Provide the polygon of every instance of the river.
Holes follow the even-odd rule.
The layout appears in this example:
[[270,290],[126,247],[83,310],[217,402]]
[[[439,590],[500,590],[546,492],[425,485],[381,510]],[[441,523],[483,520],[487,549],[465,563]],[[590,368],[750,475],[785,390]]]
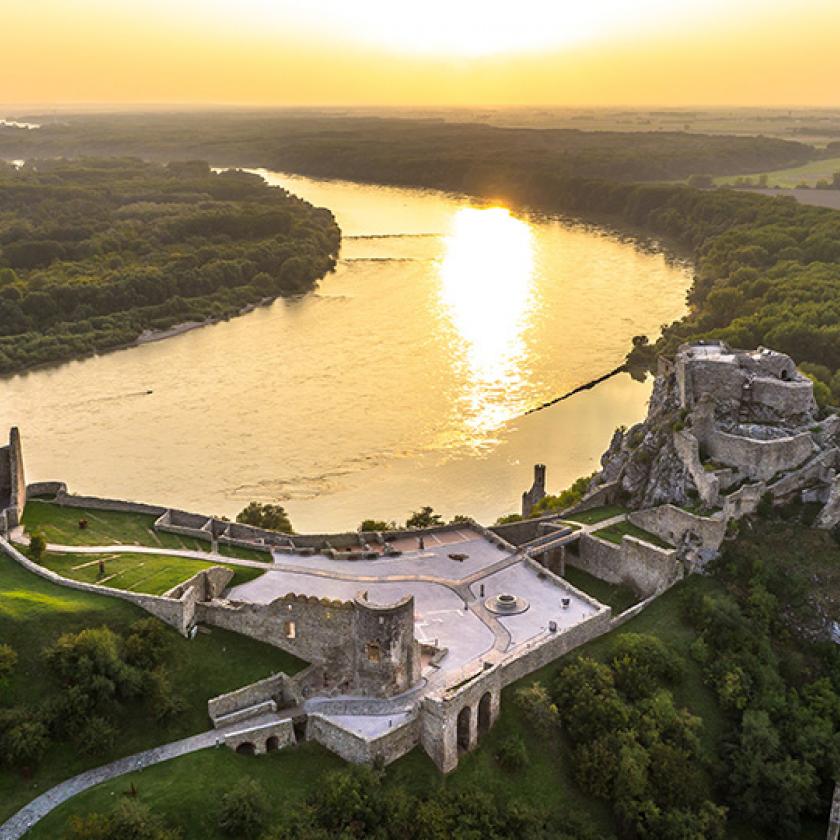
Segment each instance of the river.
[[315,180],[259,170],[270,181],[334,212],[344,236],[339,266],[312,293],[168,339],[9,378],[0,383],[0,425],[21,427],[28,481],[62,479],[76,492],[136,499],[230,517],[252,499],[282,501],[299,531],[353,528],[365,517],[401,520],[425,503],[447,516],[463,512],[485,522],[518,510],[520,493],[530,485],[533,463],[546,463],[550,490],[559,491],[580,475],[593,472],[616,426],[641,419],[651,387],[622,374],[539,413],[522,417],[524,411],[607,372],[621,363],[634,334],[658,335],[659,327],[683,314],[691,269],[650,248],[603,230],[549,218],[521,216],[442,193]]

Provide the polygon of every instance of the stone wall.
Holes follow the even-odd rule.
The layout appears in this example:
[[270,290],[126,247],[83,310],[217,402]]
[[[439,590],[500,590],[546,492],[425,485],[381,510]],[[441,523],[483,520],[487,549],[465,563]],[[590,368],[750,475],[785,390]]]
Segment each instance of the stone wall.
[[670,504],[666,504],[659,507],[631,512],[628,517],[631,523],[656,535],[667,542],[678,545],[688,536],[694,545],[704,548],[718,549],[726,533],[726,520],[723,514],[718,514],[708,517],[697,515]]
[[26,486],[23,459],[19,432],[17,427],[11,427],[9,435],[9,445],[0,448],[0,511],[4,511],[4,530],[9,530],[19,525],[26,502]]
[[803,432],[793,436],[769,440],[758,440],[716,430],[704,443],[710,457],[724,464],[738,468],[744,475],[757,480],[768,480],[779,472],[794,469],[800,466],[817,451],[812,436],[809,432]]
[[212,543],[213,538],[212,531],[212,520],[207,517],[178,510],[168,509],[154,523],[155,530],[167,532],[182,536],[186,536]]
[[199,622],[221,627],[267,642],[307,661],[324,663],[330,655],[337,655],[341,650],[344,661],[333,663],[340,672],[349,678],[352,663],[349,648],[353,638],[354,622],[354,608],[346,602],[321,600],[302,595],[280,598],[267,605],[217,600],[197,605],[196,618]]
[[704,468],[699,455],[699,443],[694,434],[687,430],[682,430],[674,433],[674,447],[684,466],[697,488],[698,494],[703,503],[708,506],[714,506],[718,503],[720,484],[718,476],[713,472],[707,472]]
[[190,593],[195,592],[192,587],[180,600],[159,596],[136,593],[73,580],[63,577],[50,570],[31,561],[0,536],[0,550],[31,572],[57,585],[108,597],[116,598],[132,603],[157,617],[177,630],[183,635],[187,635],[191,622],[192,605],[195,600]]
[[291,719],[287,718],[248,727],[246,723],[239,729],[225,733],[223,739],[226,746],[236,751],[249,744],[253,749],[253,754],[262,754],[283,748],[297,743],[294,731],[294,725]]
[[283,673],[278,673],[264,679],[228,693],[212,698],[208,701],[208,715],[215,722],[217,718],[239,711],[266,701],[272,700],[279,706],[285,705],[286,697],[286,688],[288,677]]
[[762,482],[751,484],[746,484],[723,498],[722,516],[726,520],[752,514],[756,511],[760,500],[766,489],[766,485]]
[[567,563],[610,583],[627,585],[645,596],[661,591],[683,574],[676,549],[664,549],[629,536],[624,536],[620,545],[602,539],[590,534],[583,534],[580,540],[579,556],[567,555]]
[[51,496],[54,497],[67,492],[67,486],[64,482],[54,481],[46,481],[28,484],[26,490],[26,496],[27,500],[35,498]]
[[57,494],[55,501],[58,505],[65,507],[82,508],[97,510],[123,512],[159,516],[166,512],[167,508],[137,502],[71,494],[66,492]]
[[343,727],[321,714],[314,713],[307,716],[306,736],[307,740],[314,740],[351,763],[362,763],[371,764],[380,759],[387,765],[409,752],[420,741],[420,719],[416,713],[407,721],[395,726],[385,734],[368,739]]

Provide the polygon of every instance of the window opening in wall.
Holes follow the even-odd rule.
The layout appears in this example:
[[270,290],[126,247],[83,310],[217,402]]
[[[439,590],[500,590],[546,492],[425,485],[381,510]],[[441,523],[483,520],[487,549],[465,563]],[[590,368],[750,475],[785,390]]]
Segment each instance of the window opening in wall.
[[366,645],[366,652],[367,658],[370,662],[377,663],[381,662],[381,650],[378,643],[370,643]]
[[283,633],[287,639],[296,639],[296,625],[295,621],[290,620],[286,620],[283,624]]

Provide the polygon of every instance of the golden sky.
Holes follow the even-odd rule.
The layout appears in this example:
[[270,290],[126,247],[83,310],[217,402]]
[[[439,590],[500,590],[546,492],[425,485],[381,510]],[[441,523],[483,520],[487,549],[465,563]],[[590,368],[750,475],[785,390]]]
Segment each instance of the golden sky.
[[173,103],[261,105],[797,105],[840,106],[840,0],[451,0],[140,0],[0,0],[0,103]]

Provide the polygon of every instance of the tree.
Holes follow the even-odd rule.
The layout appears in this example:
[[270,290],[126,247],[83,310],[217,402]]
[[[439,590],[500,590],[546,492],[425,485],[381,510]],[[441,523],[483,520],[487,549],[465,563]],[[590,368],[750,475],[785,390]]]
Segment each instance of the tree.
[[496,757],[499,763],[504,769],[512,772],[521,770],[528,765],[529,761],[527,749],[524,741],[520,735],[512,734],[501,741],[497,750]]
[[252,500],[236,517],[237,522],[258,527],[290,534],[294,533],[290,520],[283,506],[267,503],[263,504]]
[[242,779],[229,791],[223,796],[221,811],[219,817],[219,826],[223,833],[236,838],[256,838],[267,826],[269,811],[268,799],[262,786],[252,779]]
[[442,516],[434,513],[432,506],[424,506],[418,511],[413,512],[406,522],[406,527],[419,529],[431,527],[443,524]]
[[32,560],[36,562],[40,562],[46,549],[47,543],[42,531],[35,531],[30,534],[29,554]]
[[393,521],[389,521],[370,519],[365,519],[360,524],[358,530],[365,532],[377,532],[388,531],[397,529],[397,524]]

